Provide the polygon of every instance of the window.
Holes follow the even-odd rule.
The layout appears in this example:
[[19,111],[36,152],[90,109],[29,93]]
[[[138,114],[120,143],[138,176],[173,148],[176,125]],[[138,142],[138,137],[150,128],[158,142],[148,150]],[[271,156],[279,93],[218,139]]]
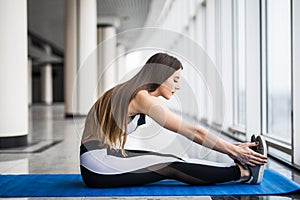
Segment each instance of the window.
[[245,66],[245,0],[235,0],[233,5],[234,7],[233,11],[234,13],[233,31],[234,55],[234,80],[233,84],[234,90],[234,95],[233,110],[234,108],[233,120],[234,126],[240,128],[245,129],[246,119],[246,97],[245,92],[246,88],[245,85],[246,81]]
[[289,144],[291,144],[291,137],[292,133],[291,127],[292,125],[291,120],[291,5],[290,1],[272,0],[267,0],[265,9],[266,21],[265,25],[266,27],[265,37],[266,55],[265,63],[266,69],[266,110],[267,108],[266,117],[266,131],[269,136],[282,142]]

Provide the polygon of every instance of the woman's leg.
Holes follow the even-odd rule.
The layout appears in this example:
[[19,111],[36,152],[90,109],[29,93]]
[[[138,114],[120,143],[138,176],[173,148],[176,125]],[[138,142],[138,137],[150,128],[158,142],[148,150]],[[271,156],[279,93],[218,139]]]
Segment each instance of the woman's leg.
[[212,166],[208,165],[198,164],[183,162],[175,162],[167,165],[163,167],[161,166],[155,166],[148,168],[153,171],[169,179],[174,179],[188,184],[195,185],[207,185],[226,182],[240,180],[241,176],[241,172],[239,166],[224,167]]
[[159,181],[165,179],[172,179],[193,185],[206,185],[225,182],[239,180],[241,177],[240,170],[238,166],[226,167],[221,167],[209,166],[200,164],[196,164],[183,162],[175,162],[173,163],[167,163],[151,166],[147,168],[136,171],[119,174],[109,175],[105,175],[99,174],[92,172],[85,168],[86,167],[81,166],[81,173],[83,180],[88,187],[98,188],[117,187],[121,187],[142,185],[151,183]]
[[[188,184],[199,185],[205,185],[239,180],[244,177],[244,173],[240,173],[246,171],[237,165],[232,166],[228,167],[207,165],[205,164],[198,164],[186,162],[182,162],[178,161],[179,162],[165,163],[161,164],[152,166],[147,168],[147,170],[154,172],[160,175],[165,178],[170,179],[174,179]],[[169,155],[163,154],[145,151],[141,151],[137,150],[133,151],[126,151],[131,156],[154,154],[162,156],[171,156]],[[179,159],[181,158],[175,157]]]
[[84,182],[88,187],[95,188],[107,188],[118,187],[135,186],[147,184],[159,181],[165,179],[165,177],[155,172],[150,171],[147,169],[145,169],[137,171],[111,175],[105,175],[94,173],[82,166],[80,166],[81,170],[81,175]]
[[[214,166],[203,164],[188,163],[179,158],[178,158],[176,162],[157,164],[131,171],[117,174],[107,174],[95,173],[82,166],[81,167],[81,171],[82,177],[87,186],[92,187],[118,187],[140,185],[146,184],[165,179],[174,179],[188,184],[197,185],[205,185],[225,182],[239,180],[241,177],[241,169],[237,166],[226,167]],[[107,153],[108,156],[118,157],[123,159],[119,159],[120,166],[127,165],[130,161],[133,166],[135,166],[142,162],[140,161],[145,159],[145,155],[155,155],[161,157],[162,163],[165,158],[173,155],[162,154],[155,152],[133,150],[126,151],[128,157],[124,158],[120,151],[116,151],[108,148]],[[128,161],[126,158],[134,158],[134,160]]]

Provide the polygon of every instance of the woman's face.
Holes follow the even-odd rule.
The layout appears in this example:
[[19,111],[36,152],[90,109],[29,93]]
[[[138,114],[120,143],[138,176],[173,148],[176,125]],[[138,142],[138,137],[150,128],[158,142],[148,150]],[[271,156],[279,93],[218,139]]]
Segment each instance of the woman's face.
[[166,99],[170,99],[173,94],[178,90],[180,89],[179,81],[182,69],[180,69],[175,72],[165,81],[157,88],[158,91],[160,96],[162,96]]

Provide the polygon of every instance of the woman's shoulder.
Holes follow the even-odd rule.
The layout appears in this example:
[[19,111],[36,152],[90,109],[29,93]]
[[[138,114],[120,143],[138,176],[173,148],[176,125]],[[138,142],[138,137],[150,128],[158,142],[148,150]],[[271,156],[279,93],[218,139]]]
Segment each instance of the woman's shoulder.
[[147,90],[140,90],[136,95],[134,99],[138,102],[144,103],[147,102],[152,102],[156,100],[157,99],[159,98],[152,96],[151,96]]
[[143,98],[149,98],[151,96],[148,92],[147,90],[141,90],[139,91],[138,91],[135,97],[136,99]]
[[163,103],[158,99],[160,98],[150,95],[148,91],[144,90],[140,90],[142,91],[139,91],[133,100],[133,102],[134,106],[139,113],[148,114],[149,110],[150,109],[155,105],[160,105]]

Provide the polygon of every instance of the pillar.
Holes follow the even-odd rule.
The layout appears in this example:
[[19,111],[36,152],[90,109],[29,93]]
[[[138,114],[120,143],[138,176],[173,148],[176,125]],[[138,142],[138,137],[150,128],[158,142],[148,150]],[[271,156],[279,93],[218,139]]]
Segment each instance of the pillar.
[[125,46],[121,44],[118,44],[117,47],[117,79],[116,79],[118,83],[126,74],[126,63],[125,52],[126,54]]
[[[53,101],[53,85],[52,68],[52,64],[50,63],[48,63],[41,67],[41,101],[46,104],[51,105]],[[51,56],[52,52],[52,50],[50,46],[49,45],[45,45],[44,48],[45,51],[48,56]]]
[[[32,60],[29,56],[28,54],[28,72],[27,70],[28,74],[28,105],[31,106],[32,104]],[[32,37],[28,36],[28,46],[30,46],[31,42],[31,38]]]
[[71,117],[78,112],[76,111],[77,105],[73,105],[77,102],[72,102],[72,96],[77,97],[77,91],[74,84],[75,82],[77,70],[77,1],[71,0],[65,0],[65,34],[64,39],[65,37],[64,68],[64,101],[65,117]]
[[97,59],[96,55],[97,39],[97,0],[79,0],[78,33],[78,61],[79,67],[77,71],[77,84],[78,88],[77,105],[77,110],[79,115],[86,115],[94,102],[97,95],[96,95],[95,91],[97,87]]
[[32,104],[32,60],[29,56],[28,59],[28,72],[27,70],[28,74],[28,105],[31,106]]
[[95,92],[97,85],[97,57],[92,55],[96,51],[97,39],[97,0],[65,0],[66,13],[65,18],[66,22],[65,43],[65,92],[65,106],[66,104],[65,112],[66,116],[86,115],[94,102],[96,97]]
[[1,30],[0,45],[0,89],[1,93],[0,104],[0,148],[22,146],[27,144],[28,126],[28,109],[27,64],[27,0],[1,0],[0,5],[0,24]]
[[117,49],[116,33],[116,29],[113,25],[107,24],[98,24],[98,54],[99,52],[98,59],[98,78],[99,76],[98,85],[98,96],[99,96],[109,89],[115,85],[117,81],[116,58]]

